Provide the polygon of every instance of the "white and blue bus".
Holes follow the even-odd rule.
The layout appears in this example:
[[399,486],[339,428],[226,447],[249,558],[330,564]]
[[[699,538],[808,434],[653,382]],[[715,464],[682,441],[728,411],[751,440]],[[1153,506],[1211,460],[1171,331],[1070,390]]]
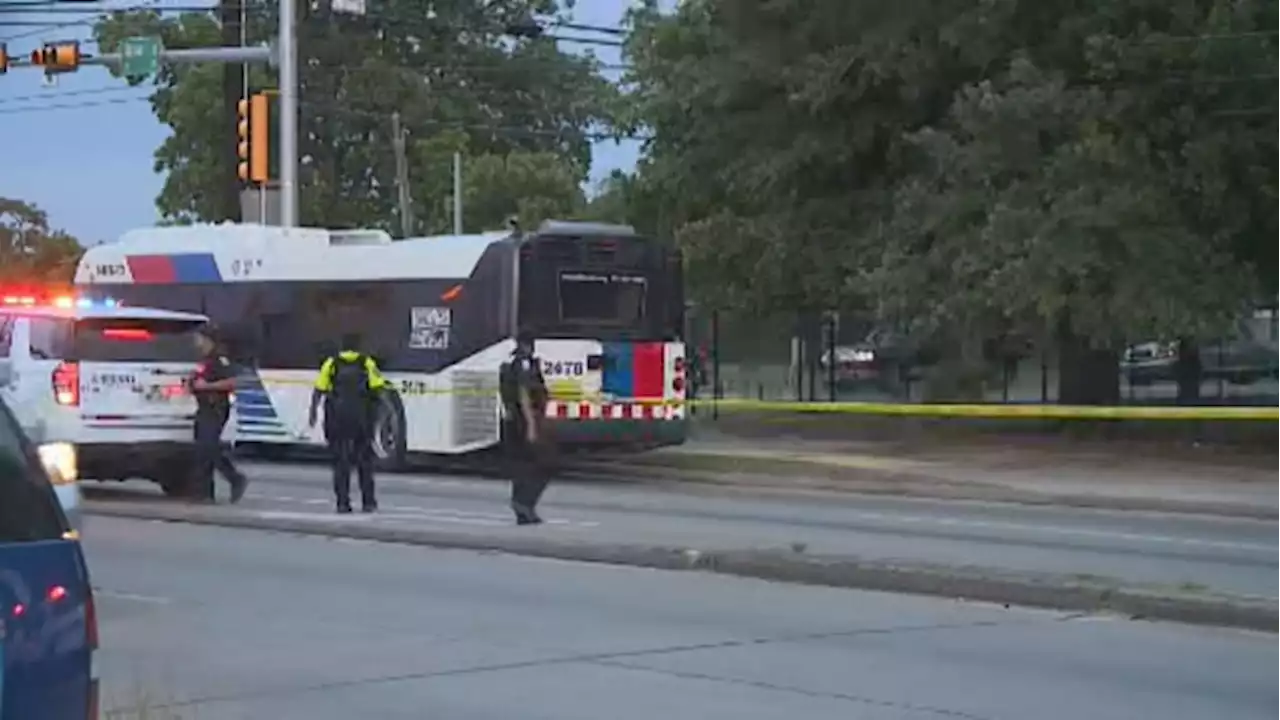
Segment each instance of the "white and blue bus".
[[552,396],[546,412],[556,437],[564,445],[613,448],[653,447],[682,443],[686,436],[683,274],[678,253],[622,225],[547,221],[535,231],[395,239],[378,230],[339,231],[240,224],[139,229],[85,251],[74,280],[81,294],[128,304],[202,313],[233,334],[252,377],[235,394],[236,443],[319,444],[322,438],[305,426],[312,383],[321,360],[335,351],[343,334],[357,332],[394,386],[380,411],[374,449],[384,467],[399,467],[413,454],[460,456],[492,448],[500,441],[498,367],[511,353],[518,328],[532,331]]

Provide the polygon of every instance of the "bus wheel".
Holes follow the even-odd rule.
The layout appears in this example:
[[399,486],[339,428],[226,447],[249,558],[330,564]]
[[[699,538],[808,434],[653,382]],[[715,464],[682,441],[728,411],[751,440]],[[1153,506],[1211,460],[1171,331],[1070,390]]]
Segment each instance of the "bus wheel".
[[394,472],[406,469],[407,461],[405,430],[406,425],[403,406],[398,394],[392,392],[387,394],[379,404],[373,430],[372,445],[376,465],[379,470]]

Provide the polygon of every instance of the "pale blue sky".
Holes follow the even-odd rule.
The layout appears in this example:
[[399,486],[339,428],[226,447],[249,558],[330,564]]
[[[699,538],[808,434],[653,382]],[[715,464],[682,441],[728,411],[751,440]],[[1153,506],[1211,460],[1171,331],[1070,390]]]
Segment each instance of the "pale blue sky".
[[[154,224],[157,218],[154,201],[163,179],[153,171],[153,151],[168,133],[149,110],[147,87],[132,89],[97,67],[59,76],[57,87],[45,87],[40,71],[23,68],[0,77],[0,196],[35,202],[49,213],[51,222],[87,243],[112,239],[127,229]],[[0,13],[0,43],[7,40],[9,55],[22,57],[46,40],[83,39],[89,37],[89,23],[57,28],[18,26],[19,22],[73,22],[81,16]],[[604,142],[596,146],[591,176],[595,181],[617,168],[632,169],[638,153],[637,143]],[[580,23],[613,27],[619,24],[630,0],[578,0],[573,19]],[[213,4],[211,0],[158,0],[156,7]],[[595,47],[595,51],[604,63],[620,62],[615,48]],[[141,4],[142,0],[110,0],[101,7],[125,8]]]

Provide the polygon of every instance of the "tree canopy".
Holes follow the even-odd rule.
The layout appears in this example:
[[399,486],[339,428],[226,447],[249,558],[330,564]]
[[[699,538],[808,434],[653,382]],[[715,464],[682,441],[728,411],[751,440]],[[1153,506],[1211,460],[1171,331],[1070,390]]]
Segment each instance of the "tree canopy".
[[[590,138],[607,122],[615,94],[592,58],[561,52],[552,38],[510,38],[507,27],[534,17],[553,17],[557,9],[551,0],[492,3],[473,0],[437,4],[428,12],[410,0],[387,0],[362,18],[332,14],[323,2],[299,22],[300,96],[301,213],[304,224],[335,227],[396,227],[396,194],[391,115],[398,112],[412,149],[409,172],[418,211],[429,228],[441,227],[439,211],[452,191],[448,161],[442,169],[435,162],[443,149],[467,151],[467,192],[495,217],[474,215],[475,222],[487,228],[501,217],[539,209],[572,212],[583,202],[575,192],[590,168]],[[156,169],[167,178],[156,204],[164,217],[175,222],[212,221],[229,217],[226,188],[236,172],[231,134],[235,121],[224,105],[224,67],[216,65],[168,66],[154,79],[153,110],[173,132],[155,152]],[[113,51],[122,38],[142,34],[159,35],[169,48],[221,45],[221,27],[210,12],[162,16],[154,11],[117,12],[98,24],[94,32],[104,52]],[[525,182],[520,203],[512,200],[512,180],[494,176],[493,164],[516,167],[556,164],[545,186]],[[248,42],[265,42],[275,34],[275,3],[248,0]],[[248,84],[253,91],[275,87],[270,69],[254,67]],[[492,198],[475,181],[481,176],[504,182]]]
[[[499,228],[508,217],[580,216],[626,222],[682,248],[692,297],[705,304],[760,315],[841,310],[895,328],[970,364],[1012,337],[1073,353],[1113,353],[1127,341],[1162,337],[1192,342],[1277,293],[1277,7],[1272,0],[1118,0],[1107,2],[984,0],[980,2],[836,0],[685,0],[666,13],[652,0],[633,3],[624,50],[630,68],[618,88],[604,79],[593,59],[563,53],[551,37],[510,37],[511,25],[558,16],[555,0],[422,3],[386,0],[364,18],[331,15],[323,2],[300,23],[303,220],[325,226],[397,226],[390,116],[397,111],[408,134],[411,184],[421,233],[451,227],[452,153],[464,152],[466,228]],[[157,169],[167,173],[159,210],[174,222],[220,219],[227,212],[218,199],[234,171],[221,67],[169,67],[155,80],[154,111],[174,132],[156,152]],[[220,27],[208,13],[167,16],[137,12],[112,15],[95,31],[105,52],[129,34],[160,33],[169,47],[219,44]],[[648,136],[637,171],[612,175],[588,202],[579,189],[590,168],[590,142],[599,132]],[[274,3],[249,0],[251,43],[274,33]],[[272,86],[264,68],[253,72],[252,87]]]
[[46,282],[59,283],[70,283],[83,249],[78,241],[65,232],[52,228],[46,213],[35,205],[21,200],[0,197],[0,283],[37,284]]
[[649,1],[632,12],[629,38],[631,125],[652,131],[636,185],[655,188],[665,202],[661,221],[685,249],[696,294],[719,305],[765,312],[836,308],[857,310],[955,348],[1002,336],[1075,338],[1097,347],[1114,347],[1125,338],[1194,336],[1276,294],[1276,4],[1262,0],[1125,0],[1109,3],[920,0],[889,4],[864,0],[772,0],[754,3],[689,0],[667,15]]

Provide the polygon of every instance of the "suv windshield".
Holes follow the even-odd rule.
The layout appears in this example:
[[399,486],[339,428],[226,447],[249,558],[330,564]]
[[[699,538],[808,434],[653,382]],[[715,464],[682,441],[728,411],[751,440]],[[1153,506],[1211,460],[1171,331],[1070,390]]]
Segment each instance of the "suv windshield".
[[94,318],[77,321],[74,338],[72,357],[80,361],[113,362],[195,362],[200,358],[191,334],[203,323],[197,321],[124,318]]
[[59,539],[67,527],[49,483],[16,421],[4,403],[0,400],[0,544]]

